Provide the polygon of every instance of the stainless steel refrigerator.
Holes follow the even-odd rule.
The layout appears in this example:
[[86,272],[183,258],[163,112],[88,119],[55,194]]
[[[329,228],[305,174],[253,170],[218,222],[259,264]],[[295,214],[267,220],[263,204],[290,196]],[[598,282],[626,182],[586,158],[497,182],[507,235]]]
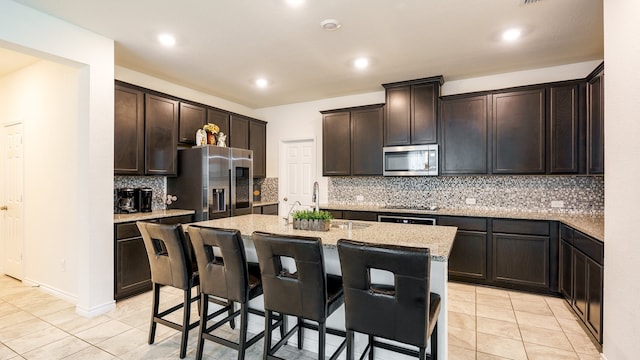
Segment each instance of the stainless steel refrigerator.
[[195,210],[195,220],[200,221],[247,214],[252,214],[253,198],[252,194],[253,184],[253,151],[244,149],[210,146],[200,146],[187,149],[178,149],[178,176],[167,178],[167,194],[178,197],[167,208],[190,209]]

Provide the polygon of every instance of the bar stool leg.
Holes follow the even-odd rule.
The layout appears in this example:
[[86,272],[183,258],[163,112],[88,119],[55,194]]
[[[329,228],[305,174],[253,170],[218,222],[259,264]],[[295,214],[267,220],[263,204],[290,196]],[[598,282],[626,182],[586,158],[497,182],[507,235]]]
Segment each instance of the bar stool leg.
[[303,348],[304,334],[304,329],[303,324],[304,326],[304,320],[300,317],[298,317],[297,320],[298,331],[297,335],[298,339],[298,349],[302,349]]
[[430,338],[431,347],[430,358],[432,360],[436,360],[437,358],[437,330],[438,326],[437,323],[436,323],[433,331]]
[[153,344],[155,339],[156,323],[155,318],[157,317],[159,310],[159,295],[160,287],[153,283],[152,287],[153,287],[152,311],[152,315],[149,334],[148,344]]
[[196,360],[201,360],[203,355],[203,351],[204,341],[203,334],[206,328],[207,324],[206,325],[207,318],[206,314],[208,313],[208,302],[207,295],[202,294],[201,299],[201,313],[200,317],[198,345],[197,347]]
[[326,329],[326,322],[322,322],[318,324],[319,346],[318,359],[320,360],[324,360],[325,358],[325,351]]
[[[228,311],[228,315],[231,316],[235,311],[235,305],[233,301],[228,301],[229,310]],[[235,318],[232,318],[229,323],[231,329],[235,329]]]
[[181,359],[186,356],[186,352],[188,336],[190,320],[191,301],[191,297],[190,290],[185,290],[184,293],[183,319],[182,330],[181,344],[180,357]]
[[347,354],[346,355],[346,360],[354,360],[354,332],[350,330],[346,329],[346,338],[347,342],[346,347]]
[[369,360],[374,360],[374,338],[373,334],[368,336],[369,340]]
[[267,360],[271,354],[270,353],[271,346],[272,328],[272,311],[266,309],[265,314],[265,330],[264,343],[263,360]]
[[239,343],[238,356],[238,360],[244,360],[246,348],[247,329],[248,325],[248,304],[241,304],[241,312],[240,337],[238,343]]

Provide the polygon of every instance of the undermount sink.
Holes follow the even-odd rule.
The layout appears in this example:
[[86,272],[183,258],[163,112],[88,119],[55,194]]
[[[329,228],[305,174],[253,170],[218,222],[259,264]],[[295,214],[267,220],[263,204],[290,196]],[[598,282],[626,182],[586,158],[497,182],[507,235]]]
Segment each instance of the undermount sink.
[[354,222],[345,220],[343,221],[338,221],[332,220],[331,223],[331,227],[334,228],[345,229],[349,229],[349,223],[351,223],[351,230],[367,228],[373,224],[371,224],[360,222]]

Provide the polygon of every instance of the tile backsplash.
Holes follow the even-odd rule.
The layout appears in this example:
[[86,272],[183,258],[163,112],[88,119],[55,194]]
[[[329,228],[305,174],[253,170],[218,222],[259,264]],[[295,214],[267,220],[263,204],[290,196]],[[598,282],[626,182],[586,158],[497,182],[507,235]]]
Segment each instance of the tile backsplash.
[[[353,204],[370,205],[435,205],[442,208],[461,209],[509,210],[579,214],[602,214],[604,210],[604,177],[599,176],[440,176],[438,177],[333,177],[329,179],[328,194],[330,204],[349,205]],[[564,203],[561,208],[551,206],[551,201]],[[475,199],[475,205],[467,204],[467,199]],[[362,196],[362,201],[358,201],[358,196]]]
[[114,176],[114,189],[127,187],[134,188],[138,188],[147,187],[152,189],[153,195],[152,210],[162,210],[167,209],[164,202],[166,195],[166,177],[162,176]]

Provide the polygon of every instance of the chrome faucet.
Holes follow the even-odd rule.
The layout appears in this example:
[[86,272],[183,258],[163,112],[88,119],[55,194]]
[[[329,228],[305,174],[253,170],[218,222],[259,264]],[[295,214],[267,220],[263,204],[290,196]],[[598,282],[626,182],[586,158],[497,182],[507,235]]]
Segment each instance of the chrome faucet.
[[284,219],[285,219],[285,226],[287,226],[289,225],[289,221],[291,214],[293,210],[296,205],[301,205],[300,201],[295,201],[291,206],[287,215]]
[[319,185],[317,181],[315,181],[313,185],[313,193],[312,200],[315,204],[315,211],[318,212],[319,210]]

